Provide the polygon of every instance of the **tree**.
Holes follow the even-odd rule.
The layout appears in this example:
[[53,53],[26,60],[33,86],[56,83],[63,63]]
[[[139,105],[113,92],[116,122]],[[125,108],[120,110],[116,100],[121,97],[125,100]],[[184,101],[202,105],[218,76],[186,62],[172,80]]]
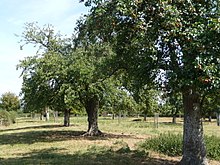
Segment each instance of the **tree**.
[[151,89],[151,90],[143,88],[141,89],[136,93],[134,93],[134,97],[136,101],[139,105],[139,107],[141,111],[144,115],[144,121],[146,121],[147,115],[154,115],[152,114],[156,111],[154,110],[157,109],[158,105],[158,91],[154,90]]
[[219,125],[220,121],[219,117],[220,111],[220,105],[219,92],[217,91],[218,92],[211,93],[204,98],[203,100],[202,113],[204,118],[208,116],[209,120],[210,123],[212,118],[215,114],[216,115],[217,123],[218,127],[220,124]]
[[[69,114],[71,108],[78,107],[79,103],[86,110],[88,117],[88,128],[87,135],[99,135],[101,132],[98,127],[98,110],[100,106],[100,102],[107,93],[107,90],[110,83],[109,75],[107,71],[109,70],[104,61],[111,59],[114,54],[107,44],[91,44],[86,47],[79,45],[75,48],[75,42],[71,43],[73,39],[63,39],[59,34],[55,34],[53,28],[49,26],[47,27],[41,28],[32,23],[27,25],[26,30],[23,34],[23,42],[26,44],[34,44],[35,46],[39,45],[40,53],[34,56],[31,56],[22,61],[19,66],[23,69],[23,84],[22,91],[24,95],[24,100],[26,104],[35,108],[41,108],[48,106],[54,109],[65,109],[65,114]],[[69,125],[69,121],[65,118],[63,123]]]
[[184,118],[183,143],[183,156],[180,164],[208,164],[206,157],[206,152],[203,135],[203,129],[201,117],[201,107],[202,99],[208,92],[219,89],[220,77],[219,72],[220,67],[219,50],[220,34],[219,13],[219,1],[215,0],[203,1],[192,0],[192,1],[183,0],[174,2],[169,0],[162,1],[158,0],[147,1],[139,0],[135,1],[127,0],[106,1],[98,0],[88,0],[84,3],[88,6],[92,6],[91,11],[79,28],[82,36],[86,36],[94,41],[110,42],[114,48],[116,55],[116,60],[134,79],[139,80],[140,87],[148,83],[149,81],[156,80],[156,84],[162,88],[174,92],[181,92],[183,96]]
[[176,123],[176,118],[178,113],[182,112],[183,106],[182,100],[182,96],[181,93],[168,93],[167,96],[168,97],[167,100],[167,104],[171,106],[171,107],[170,111],[171,110],[170,114],[173,116],[172,123]]
[[26,109],[33,112],[34,111],[45,113],[46,108],[50,108],[54,110],[63,111],[67,112],[64,116],[64,125],[69,127],[69,111],[64,99],[65,95],[66,88],[68,88],[68,83],[66,83],[65,74],[63,67],[66,61],[61,57],[68,53],[68,41],[62,39],[60,34],[55,34],[52,26],[50,25],[43,27],[42,29],[34,23],[26,24],[26,30],[22,36],[23,38],[21,42],[23,42],[26,44],[35,44],[35,46],[39,46],[39,50],[35,56],[30,56],[21,61],[18,67],[22,69],[23,84],[22,85],[23,103]]
[[16,94],[9,92],[7,92],[3,94],[2,95],[0,99],[1,103],[1,107],[4,111],[5,110],[9,112],[10,111],[18,111],[20,108],[20,100],[18,96],[16,96]]

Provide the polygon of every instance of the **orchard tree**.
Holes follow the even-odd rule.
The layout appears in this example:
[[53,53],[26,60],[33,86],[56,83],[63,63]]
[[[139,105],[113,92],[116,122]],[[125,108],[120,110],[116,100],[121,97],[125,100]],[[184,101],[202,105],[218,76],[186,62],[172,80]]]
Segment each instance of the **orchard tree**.
[[84,21],[79,22],[79,27],[78,29],[81,33],[79,37],[83,36],[91,39],[92,42],[107,42],[111,43],[116,54],[115,59],[120,65],[133,78],[139,81],[139,88],[151,81],[156,81],[157,86],[172,92],[181,92],[183,97],[184,120],[183,141],[183,156],[180,164],[187,165],[198,165],[200,164],[207,165],[206,152],[203,134],[203,129],[201,117],[201,108],[202,98],[209,92],[219,89],[220,79],[219,71],[220,69],[219,47],[220,39],[219,6],[219,1],[215,0],[202,1],[194,0],[189,1],[187,0],[176,1],[166,0],[153,0],[149,1],[139,0],[117,0],[113,1],[97,0],[87,0],[84,5],[91,6],[91,11],[86,17]]
[[62,58],[69,50],[69,41],[62,39],[60,34],[55,34],[52,26],[50,25],[43,27],[42,29],[34,23],[27,23],[26,26],[26,31],[23,32],[22,37],[23,37],[21,43],[29,44],[33,44],[39,47],[38,51],[36,55],[27,57],[23,61],[22,59],[17,67],[22,69],[23,84],[22,85],[23,103],[26,109],[30,111],[44,112],[45,108],[48,107],[54,110],[64,111],[64,125],[69,127],[69,108],[65,103],[65,91],[68,86],[68,82],[66,82],[65,71],[63,66],[67,65],[66,64],[64,58]]
[[144,121],[146,121],[147,117],[147,115],[153,115],[153,113],[154,113],[157,108],[158,110],[158,103],[159,105],[158,100],[159,102],[158,95],[158,91],[150,89],[145,89],[143,86],[143,88],[138,91],[139,92],[134,93],[134,97],[139,106],[139,108],[142,114],[144,114]]
[[[86,135],[100,135],[101,133],[98,127],[98,110],[100,106],[100,103],[107,93],[107,89],[109,89],[110,79],[111,74],[109,74],[112,69],[108,67],[108,63],[114,54],[108,44],[92,44],[85,46],[81,44],[76,46],[75,42],[71,39],[64,39],[60,34],[55,34],[53,29],[51,26],[40,28],[36,24],[32,23],[26,25],[26,30],[23,34],[23,38],[22,42],[26,44],[34,44],[35,46],[39,46],[39,52],[37,55],[28,57],[22,61],[18,67],[23,68],[23,85],[22,90],[26,105],[43,107],[48,106],[54,109],[63,109],[69,113],[71,108],[79,107],[79,102],[86,111],[88,116],[88,130]],[[41,105],[38,105],[39,101]]]
[[171,109],[170,110],[170,114],[172,115],[173,119],[172,118],[172,123],[176,123],[176,120],[177,114],[181,113],[183,108],[182,97],[181,93],[170,93],[166,94],[167,96],[167,97],[166,101],[169,106],[170,104]]
[[9,111],[7,112],[12,111],[18,111],[20,108],[20,100],[18,96],[16,96],[16,94],[9,92],[7,92],[3,94],[2,95],[0,99],[1,108],[4,110]]
[[213,93],[212,93],[208,95],[204,98],[202,107],[203,117],[205,118],[207,115],[209,118],[209,122],[211,122],[212,116],[216,115],[217,124],[219,127],[220,123],[220,95],[218,91]]

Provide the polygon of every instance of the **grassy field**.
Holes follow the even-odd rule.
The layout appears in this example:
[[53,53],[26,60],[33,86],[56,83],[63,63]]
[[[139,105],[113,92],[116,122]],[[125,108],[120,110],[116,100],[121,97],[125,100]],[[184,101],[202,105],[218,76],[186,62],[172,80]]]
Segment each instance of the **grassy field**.
[[[182,158],[178,157],[170,157],[149,151],[148,152],[144,152],[137,150],[137,144],[150,137],[160,135],[158,134],[167,132],[178,133],[182,133],[182,119],[178,119],[178,124],[171,124],[171,118],[159,118],[159,128],[155,127],[153,118],[148,118],[147,122],[141,121],[134,121],[135,118],[125,118],[112,120],[109,118],[99,117],[99,128],[105,135],[101,137],[85,137],[81,135],[87,130],[87,122],[86,117],[72,117],[70,127],[62,127],[62,118],[59,118],[58,122],[54,123],[53,121],[47,122],[36,119],[24,118],[18,119],[16,124],[6,127],[0,127],[0,165],[33,165],[37,164],[78,165],[78,164],[83,165],[101,164],[110,165],[137,165],[141,164],[152,165],[166,164],[167,165],[175,164]],[[220,137],[220,128],[216,126],[216,122],[209,123],[204,121],[205,133],[207,135],[214,135]],[[210,161],[210,165],[215,165],[220,164],[220,162],[214,161]]]

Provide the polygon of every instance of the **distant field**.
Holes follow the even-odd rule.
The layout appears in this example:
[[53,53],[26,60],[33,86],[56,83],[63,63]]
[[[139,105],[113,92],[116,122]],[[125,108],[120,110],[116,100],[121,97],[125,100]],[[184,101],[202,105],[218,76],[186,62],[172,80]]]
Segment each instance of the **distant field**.
[[[54,123],[51,118],[50,122],[40,121],[38,119],[22,118],[18,119],[16,124],[6,127],[0,127],[0,164],[3,165],[49,164],[66,165],[78,165],[99,164],[112,165],[116,164],[126,165],[153,164],[157,165],[162,164],[176,164],[180,159],[180,157],[169,157],[152,152],[142,153],[137,150],[136,145],[138,143],[149,137],[156,136],[161,133],[169,132],[176,133],[182,133],[182,119],[177,118],[177,124],[171,124],[172,118],[159,118],[159,127],[156,129],[153,118],[148,118],[146,122],[142,121],[137,121],[138,118],[124,118],[112,120],[108,117],[99,117],[99,128],[105,135],[101,137],[85,137],[81,135],[87,130],[87,121],[86,117],[71,117],[71,127],[62,127],[63,118],[59,118],[58,122]],[[220,128],[216,126],[215,120],[212,123],[204,122],[205,134],[208,135],[214,135],[220,137]],[[220,162],[213,161],[209,164],[214,165],[220,164]]]

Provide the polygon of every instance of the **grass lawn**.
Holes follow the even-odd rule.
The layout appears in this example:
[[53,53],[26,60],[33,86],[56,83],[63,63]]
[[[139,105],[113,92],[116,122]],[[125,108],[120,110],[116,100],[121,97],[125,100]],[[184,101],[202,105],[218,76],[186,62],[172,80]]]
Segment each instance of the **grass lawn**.
[[[142,121],[134,121],[134,118],[126,118],[111,120],[110,118],[99,117],[99,128],[105,135],[101,137],[85,137],[81,135],[87,130],[87,121],[86,117],[71,117],[71,127],[63,127],[62,124],[63,119],[59,118],[58,123],[41,121],[37,119],[24,118],[18,119],[16,124],[6,127],[0,127],[0,165],[27,165],[44,164],[71,165],[90,165],[94,164],[115,165],[132,165],[147,164],[145,165],[175,164],[182,158],[178,157],[170,157],[149,151],[145,152],[139,151],[136,147],[138,143],[149,137],[156,136],[161,133],[169,132],[176,133],[182,133],[182,119],[178,119],[178,124],[171,124],[171,118],[159,118],[159,128],[155,127],[153,118],[148,118],[146,122]],[[220,137],[220,128],[216,126],[216,122],[209,123],[204,121],[205,134],[210,135],[214,135]],[[210,161],[210,165],[215,165],[220,164],[220,162],[214,161]]]

